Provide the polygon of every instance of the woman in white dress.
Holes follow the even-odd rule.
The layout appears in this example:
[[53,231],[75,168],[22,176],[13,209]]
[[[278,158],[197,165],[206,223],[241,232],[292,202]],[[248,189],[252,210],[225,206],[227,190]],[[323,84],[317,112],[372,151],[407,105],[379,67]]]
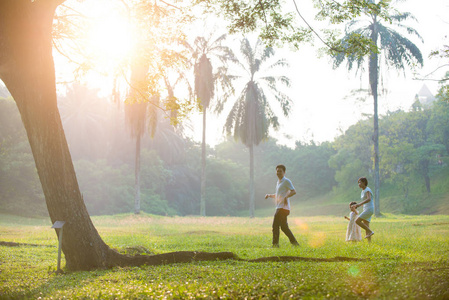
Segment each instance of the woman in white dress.
[[349,217],[345,216],[345,219],[349,220],[348,227],[347,225],[346,240],[347,242],[351,241],[352,242],[362,241],[361,228],[355,222],[358,217],[358,212],[355,207],[356,202],[351,202],[349,205],[351,211]]

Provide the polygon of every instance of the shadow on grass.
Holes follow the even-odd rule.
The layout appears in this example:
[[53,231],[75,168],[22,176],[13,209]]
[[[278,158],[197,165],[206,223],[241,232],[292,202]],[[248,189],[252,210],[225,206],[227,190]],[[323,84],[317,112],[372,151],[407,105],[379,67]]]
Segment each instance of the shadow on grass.
[[25,246],[40,247],[57,247],[53,245],[41,245],[37,244],[23,243],[10,242],[0,241],[0,246],[15,247]]

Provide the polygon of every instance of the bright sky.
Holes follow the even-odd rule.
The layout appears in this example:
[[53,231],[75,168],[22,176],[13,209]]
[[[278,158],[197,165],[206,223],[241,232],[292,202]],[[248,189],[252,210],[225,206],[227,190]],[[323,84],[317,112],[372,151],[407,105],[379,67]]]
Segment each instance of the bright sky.
[[[373,114],[373,103],[372,98],[368,97],[365,103],[356,102],[353,98],[346,98],[352,90],[361,88],[368,89],[368,73],[348,73],[343,64],[338,70],[333,70],[332,63],[328,57],[317,58],[317,48],[323,46],[316,40],[314,48],[307,46],[296,52],[291,52],[287,49],[276,50],[279,55],[287,58],[291,66],[288,74],[292,80],[292,87],[289,94],[295,103],[289,119],[281,118],[281,130],[272,133],[281,143],[293,147],[296,140],[307,142],[313,139],[318,142],[331,141],[363,117],[363,113]],[[445,0],[409,0],[396,6],[403,12],[410,12],[419,20],[408,24],[417,29],[424,40],[424,44],[418,40],[412,39],[421,50],[425,60],[423,69],[417,70],[419,74],[426,75],[434,71],[437,67],[448,63],[436,58],[429,60],[428,56],[431,50],[435,50],[442,46],[444,38],[449,32],[449,3]],[[399,109],[408,110],[414,101],[415,96],[425,83],[435,96],[439,84],[435,81],[417,81],[410,70],[406,71],[405,75],[394,70],[387,73],[383,69],[383,85],[389,91],[387,95],[379,97],[379,102],[378,106],[380,114]],[[223,131],[224,117],[208,116],[207,143],[213,145],[223,140]],[[201,140],[201,118],[196,118],[194,135],[197,140]],[[316,24],[312,10],[304,12],[300,6],[300,10],[309,23]],[[449,67],[436,73],[435,78],[441,78],[445,71],[449,71]],[[296,1],[301,6],[303,1]]]
[[[286,57],[291,66],[287,73],[292,81],[292,87],[288,93],[294,101],[290,118],[280,117],[281,130],[271,133],[282,143],[293,147],[296,140],[307,142],[313,139],[318,142],[331,141],[362,117],[363,113],[373,114],[372,100],[369,96],[364,104],[347,97],[353,89],[368,88],[368,76],[366,72],[360,74],[348,73],[344,66],[333,71],[331,60],[327,57],[317,58],[317,49],[323,46],[317,39],[314,47],[305,45],[301,50],[295,52],[289,51],[287,47],[277,50],[278,58]],[[396,6],[401,11],[411,12],[419,21],[408,24],[418,30],[424,40],[424,45],[416,39],[412,40],[421,48],[425,61],[424,69],[418,71],[420,75],[427,75],[446,62],[439,59],[428,60],[429,52],[442,46],[444,37],[449,31],[449,3],[445,0],[409,0]],[[95,14],[101,20],[95,30],[89,33],[92,48],[104,61],[104,68],[107,69],[109,59],[115,59],[129,50],[129,25],[124,17],[106,9],[108,1],[104,0],[84,1],[92,6],[87,11],[101,11]],[[408,110],[424,82],[413,80],[413,74],[408,69],[405,75],[394,70],[387,72],[382,70],[383,87],[389,90],[388,94],[379,98],[379,114],[399,109]],[[207,143],[213,146],[224,139],[223,128],[226,115],[226,111],[219,117],[208,115],[207,136]],[[315,27],[323,26],[322,22],[314,21],[315,10],[310,7],[311,3],[297,0],[300,11],[310,24]],[[192,116],[193,130],[190,134],[194,139],[200,141],[202,132],[202,117],[197,114]],[[439,85],[434,81],[426,81],[425,83],[434,95]],[[111,80],[101,82],[108,87],[104,90],[111,91]],[[434,75],[440,79],[444,70]],[[56,61],[57,72],[62,66]],[[234,51],[238,52],[238,43]],[[288,0],[286,5],[293,5]],[[91,83],[96,81],[88,78]],[[201,34],[195,31],[195,35]]]

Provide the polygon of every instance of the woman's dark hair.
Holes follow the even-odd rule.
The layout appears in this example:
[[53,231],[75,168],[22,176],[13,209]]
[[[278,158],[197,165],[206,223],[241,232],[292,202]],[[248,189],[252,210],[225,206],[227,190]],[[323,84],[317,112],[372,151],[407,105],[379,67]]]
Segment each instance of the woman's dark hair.
[[367,185],[368,187],[368,181],[366,177],[362,177],[357,180],[360,181],[364,183],[366,187]]

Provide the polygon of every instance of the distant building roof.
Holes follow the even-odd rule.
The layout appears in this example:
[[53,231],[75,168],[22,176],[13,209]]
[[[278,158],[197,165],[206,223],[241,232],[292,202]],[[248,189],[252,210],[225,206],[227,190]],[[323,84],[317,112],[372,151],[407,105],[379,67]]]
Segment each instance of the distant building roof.
[[432,103],[435,99],[435,97],[430,91],[426,84],[423,84],[423,85],[417,95],[420,102],[424,105],[428,105]]

